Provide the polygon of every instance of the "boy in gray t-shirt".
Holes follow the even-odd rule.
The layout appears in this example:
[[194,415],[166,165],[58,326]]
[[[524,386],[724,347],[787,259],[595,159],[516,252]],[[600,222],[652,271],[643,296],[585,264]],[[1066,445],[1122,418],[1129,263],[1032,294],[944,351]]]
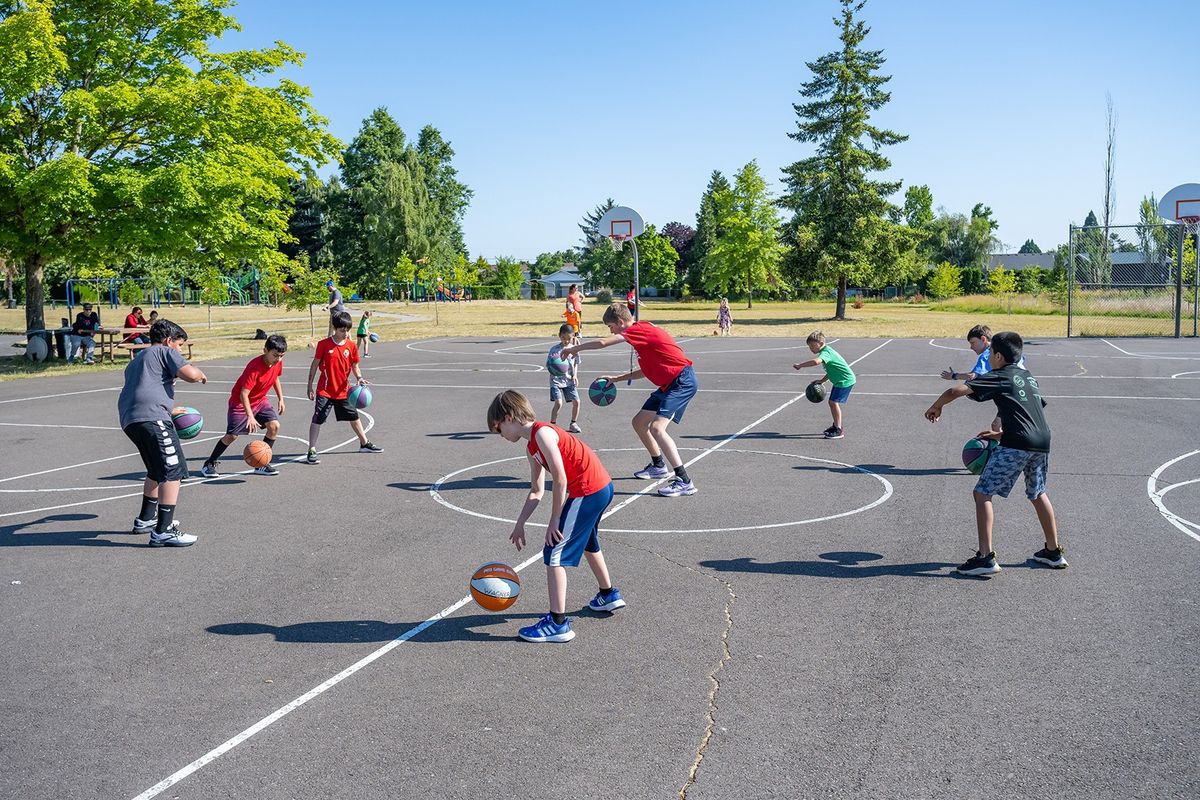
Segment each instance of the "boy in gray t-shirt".
[[149,336],[151,345],[136,356],[125,369],[125,383],[117,401],[121,428],[137,448],[148,471],[144,483],[141,509],[133,524],[133,533],[150,533],[150,546],[189,546],[197,540],[196,536],[184,533],[173,519],[181,481],[188,473],[180,441],[171,414],[174,404],[174,382],[177,376],[189,382],[207,383],[207,378],[202,371],[186,362],[180,351],[180,344],[187,341],[187,333],[174,322],[162,319],[150,326]]

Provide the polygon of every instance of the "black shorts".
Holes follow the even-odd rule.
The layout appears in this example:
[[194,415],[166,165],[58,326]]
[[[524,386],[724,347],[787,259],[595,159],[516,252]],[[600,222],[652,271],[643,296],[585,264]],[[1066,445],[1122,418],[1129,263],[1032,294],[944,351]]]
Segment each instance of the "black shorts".
[[334,411],[336,421],[346,422],[359,420],[358,410],[348,397],[340,399],[335,399],[322,396],[317,396],[315,403],[315,408],[312,420],[314,424],[321,425],[327,420],[330,410]]
[[147,478],[160,483],[170,481],[182,480],[189,475],[178,434],[172,422],[156,420],[132,423],[124,429],[125,434],[137,447],[147,471]]

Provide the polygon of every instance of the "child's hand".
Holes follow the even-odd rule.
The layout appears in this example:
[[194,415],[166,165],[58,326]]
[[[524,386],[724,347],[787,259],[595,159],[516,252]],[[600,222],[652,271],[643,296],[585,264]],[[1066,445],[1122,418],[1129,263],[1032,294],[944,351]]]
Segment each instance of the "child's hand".
[[370,383],[368,380],[363,377],[359,377],[358,380],[358,385],[369,385]]
[[518,552],[522,550],[526,543],[526,538],[523,524],[517,524],[514,528],[510,535],[510,540],[515,546]]
[[793,369],[797,370],[801,370],[802,368],[802,364],[800,363],[794,363],[793,365]]
[[552,522],[547,526],[545,542],[547,547],[553,547],[563,540],[564,536],[556,523]]
[[985,440],[994,440],[999,441],[1003,432],[992,430],[986,430],[978,434],[977,438]]
[[932,423],[936,423],[940,417],[942,409],[935,404],[929,407],[924,414],[925,418]]
[[253,434],[260,430],[261,426],[257,422],[253,415],[252,415],[247,418],[247,422],[248,430],[249,434]]
[[311,401],[315,400],[315,393],[313,388],[309,387],[307,391],[307,395],[309,400]]
[[285,403],[282,397],[279,401],[279,408],[278,412],[280,416],[284,415],[285,411]]
[[941,378],[948,380],[955,380],[955,371],[949,369],[943,370],[940,374]]

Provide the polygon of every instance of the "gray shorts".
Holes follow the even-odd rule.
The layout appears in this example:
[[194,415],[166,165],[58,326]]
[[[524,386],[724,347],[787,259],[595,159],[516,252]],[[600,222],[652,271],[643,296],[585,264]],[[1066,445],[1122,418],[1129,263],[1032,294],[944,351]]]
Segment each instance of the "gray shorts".
[[1048,453],[1029,451],[999,446],[991,455],[974,489],[976,493],[983,495],[997,495],[1007,498],[1019,475],[1024,473],[1026,496],[1032,501],[1045,492],[1045,487],[1048,468]]
[[579,400],[577,386],[573,383],[563,387],[558,387],[551,383],[550,390],[550,398],[552,402],[557,402],[560,398],[560,394],[568,402],[576,402]]

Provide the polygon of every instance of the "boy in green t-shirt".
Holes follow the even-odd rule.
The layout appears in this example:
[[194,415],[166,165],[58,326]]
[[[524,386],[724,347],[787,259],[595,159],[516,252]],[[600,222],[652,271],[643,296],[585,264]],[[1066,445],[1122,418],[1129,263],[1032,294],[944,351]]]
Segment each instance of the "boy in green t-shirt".
[[831,382],[833,387],[828,396],[828,401],[834,425],[824,431],[824,438],[829,439],[840,439],[844,437],[843,423],[841,406],[846,402],[856,381],[854,373],[843,357],[825,343],[825,335],[820,331],[814,331],[807,338],[807,346],[816,355],[813,359],[792,365],[794,369],[799,370],[806,367],[823,366],[826,374],[812,383],[822,383],[827,380]]

